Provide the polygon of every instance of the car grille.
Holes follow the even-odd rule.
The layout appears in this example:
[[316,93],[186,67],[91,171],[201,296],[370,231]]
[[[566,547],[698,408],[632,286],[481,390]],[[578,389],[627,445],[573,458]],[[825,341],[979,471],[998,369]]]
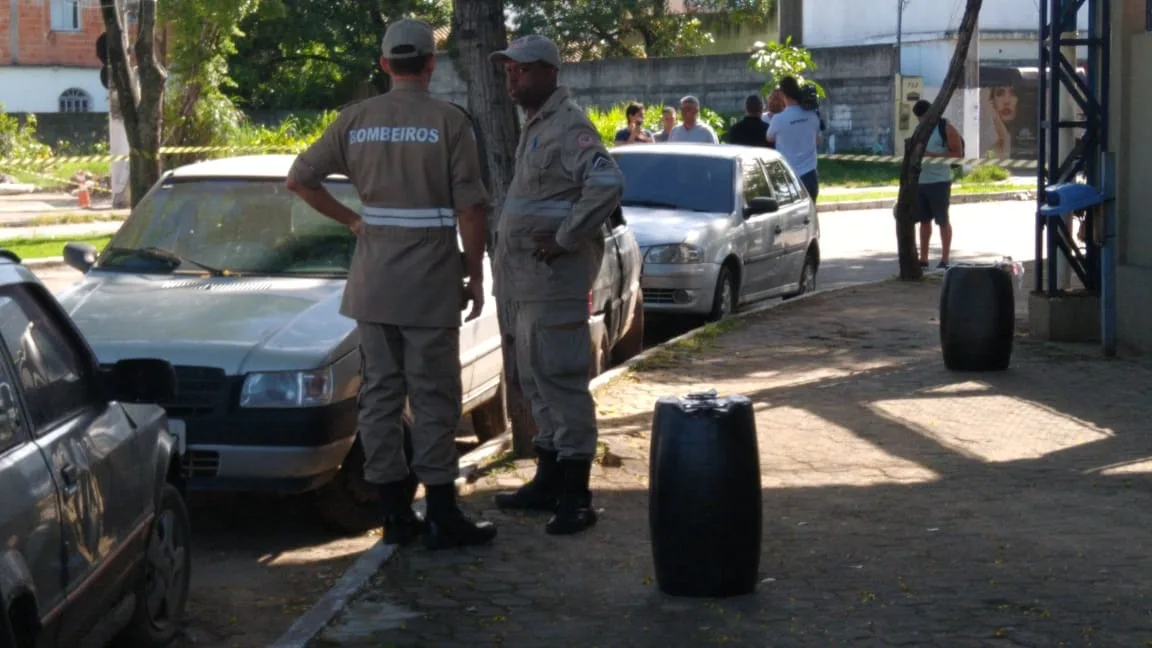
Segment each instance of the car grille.
[[175,366],[177,381],[177,392],[175,401],[163,404],[171,418],[184,418],[209,414],[220,405],[226,385],[226,376],[222,369],[211,367]]
[[190,449],[184,460],[184,466],[185,477],[191,478],[198,477],[215,477],[219,470],[219,453],[214,451]]
[[674,289],[663,289],[645,288],[643,291],[643,299],[644,303],[655,304],[670,304],[675,303],[674,296]]

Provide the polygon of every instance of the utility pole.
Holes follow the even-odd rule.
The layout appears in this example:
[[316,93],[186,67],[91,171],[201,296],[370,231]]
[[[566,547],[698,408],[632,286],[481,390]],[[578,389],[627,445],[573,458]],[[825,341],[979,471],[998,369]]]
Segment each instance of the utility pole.
[[904,10],[910,0],[897,0],[898,9],[897,14],[897,36],[896,40],[897,58],[897,74],[903,74],[902,61],[902,43],[903,21],[903,16]]

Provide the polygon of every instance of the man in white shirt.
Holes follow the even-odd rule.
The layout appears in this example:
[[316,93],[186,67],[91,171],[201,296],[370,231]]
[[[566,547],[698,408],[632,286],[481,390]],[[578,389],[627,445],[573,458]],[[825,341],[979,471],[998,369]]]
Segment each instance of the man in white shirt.
[[713,129],[705,123],[698,121],[700,106],[699,100],[693,96],[686,96],[680,101],[682,123],[674,127],[668,137],[668,142],[699,143],[708,143],[715,144],[719,143],[718,137]]

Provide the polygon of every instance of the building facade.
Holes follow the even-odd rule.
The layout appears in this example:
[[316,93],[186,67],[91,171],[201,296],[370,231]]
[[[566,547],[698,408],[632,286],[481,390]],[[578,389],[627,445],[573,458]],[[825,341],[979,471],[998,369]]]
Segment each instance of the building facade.
[[1152,353],[1152,182],[1148,181],[1152,165],[1152,123],[1147,118],[1148,106],[1152,104],[1152,3],[1147,0],[1117,0],[1112,6],[1110,91],[1106,103],[1109,124],[1108,147],[1117,157],[1117,175],[1114,186],[1117,214],[1116,250],[1117,254],[1116,285],[1117,341],[1121,351]]
[[95,40],[104,31],[99,0],[0,0],[0,102],[6,112],[41,113],[108,112],[108,95],[99,78],[100,63],[96,56]]

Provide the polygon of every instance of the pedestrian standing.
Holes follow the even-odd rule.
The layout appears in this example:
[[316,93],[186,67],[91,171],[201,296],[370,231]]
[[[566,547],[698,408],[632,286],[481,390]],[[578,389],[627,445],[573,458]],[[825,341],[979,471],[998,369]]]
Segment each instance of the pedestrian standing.
[[745,101],[746,115],[740,122],[733,125],[726,133],[725,139],[728,144],[758,147],[769,147],[766,137],[769,126],[762,118],[765,106],[764,100],[758,95],[749,95]]
[[[942,254],[936,269],[947,270],[949,266],[953,230],[949,218],[951,192],[953,180],[951,166],[945,159],[960,159],[964,155],[961,134],[949,123],[942,118],[933,129],[926,146],[918,187],[916,217],[920,231],[919,261],[922,269],[928,269],[933,220],[940,230]],[[921,99],[914,104],[913,113],[922,124],[931,105],[930,101]]]
[[[356,321],[360,344],[362,383],[359,395],[358,434],[365,453],[364,478],[379,487],[387,543],[405,545],[422,533],[428,549],[485,544],[497,535],[491,522],[473,523],[457,506],[455,486],[459,466],[454,436],[463,410],[459,340],[461,292],[467,274],[467,299],[473,304],[467,320],[480,316],[484,301],[482,261],[485,243],[485,207],[489,197],[482,181],[477,145],[469,116],[459,107],[431,98],[427,89],[435,64],[435,40],[431,26],[421,21],[401,20],[389,26],[383,39],[381,65],[394,84],[388,93],[353,104],[342,112],[316,143],[299,155],[290,172],[287,186],[323,215],[347,226],[357,238],[340,312]],[[354,185],[363,205],[361,215],[338,202],[321,183],[332,174],[344,174]],[[407,398],[413,413],[411,471],[405,453],[402,415]],[[426,486],[427,520],[421,520],[411,508],[417,479]],[[457,220],[464,247],[463,263],[457,237]]]
[[684,96],[680,103],[681,124],[675,126],[670,133],[668,142],[702,143],[715,144],[720,143],[713,128],[706,123],[699,121],[700,101],[694,96]]
[[795,77],[787,76],[781,79],[779,88],[786,106],[781,112],[773,117],[767,133],[767,141],[775,147],[792,168],[806,189],[814,203],[817,199],[819,191],[817,168],[817,152],[822,120],[815,110],[809,110],[802,106],[803,92]]
[[492,60],[504,64],[510,98],[524,109],[526,118],[516,153],[516,167],[497,228],[495,282],[506,360],[512,355],[539,431],[534,443],[538,461],[534,478],[517,491],[496,495],[496,504],[503,509],[540,510],[554,512],[545,529],[553,535],[575,534],[597,523],[588,483],[598,435],[595,405],[588,386],[593,357],[588,320],[588,296],[604,256],[604,223],[619,205],[623,184],[622,174],[584,112],[570,98],[570,90],[557,84],[560,61],[557,46],[547,38],[531,35],[514,40],[507,49],[491,54]]

